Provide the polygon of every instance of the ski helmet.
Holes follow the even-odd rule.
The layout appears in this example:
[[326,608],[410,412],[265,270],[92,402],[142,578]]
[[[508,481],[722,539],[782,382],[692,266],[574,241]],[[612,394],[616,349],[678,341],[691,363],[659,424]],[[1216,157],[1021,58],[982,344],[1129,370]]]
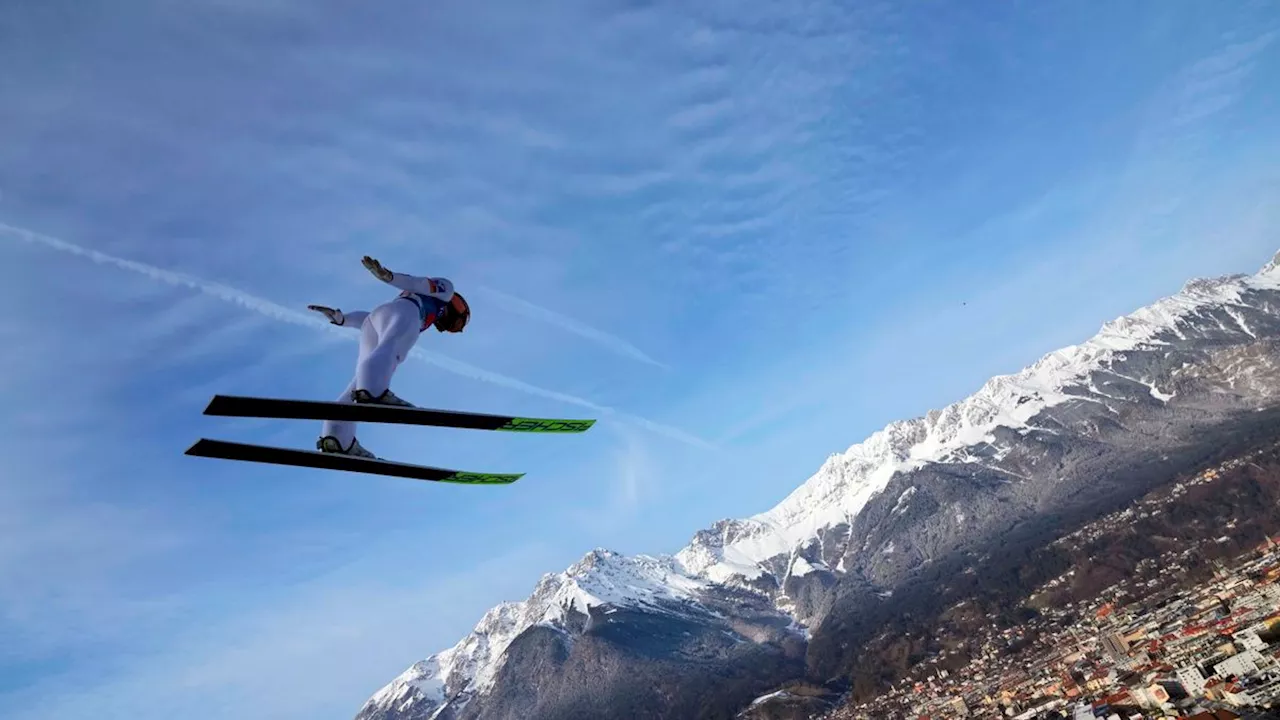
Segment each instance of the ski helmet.
[[434,324],[439,332],[462,332],[469,320],[470,314],[469,305],[460,293],[454,292],[448,305]]

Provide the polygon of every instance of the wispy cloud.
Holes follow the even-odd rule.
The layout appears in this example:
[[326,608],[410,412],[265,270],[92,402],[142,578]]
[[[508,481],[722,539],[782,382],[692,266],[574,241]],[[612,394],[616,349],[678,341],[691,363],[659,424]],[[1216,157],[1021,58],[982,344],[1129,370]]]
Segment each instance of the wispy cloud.
[[1227,45],[1186,68],[1176,79],[1176,90],[1169,103],[1172,108],[1167,121],[1170,126],[1177,128],[1200,121],[1230,106],[1239,98],[1262,53],[1280,36],[1280,32],[1271,30],[1252,39]]
[[[62,653],[122,640],[141,626],[166,619],[170,611],[165,594],[155,592],[152,585],[137,583],[139,568],[161,564],[167,559],[189,552],[192,529],[180,527],[160,507],[88,500],[69,487],[61,475],[49,476],[47,464],[40,464],[40,480],[56,487],[36,490],[20,487],[0,488],[0,608],[0,632],[7,640],[0,649],[0,669],[29,662],[37,663]],[[9,471],[21,479],[36,477],[29,466],[10,466]],[[53,451],[66,453],[68,447],[60,445]]]
[[[165,637],[154,651],[123,659],[69,685],[64,678],[51,679],[9,696],[20,717],[35,719],[95,716],[116,718],[179,715],[224,718],[268,717],[279,718],[352,717],[370,694],[421,657],[422,648],[450,644],[477,620],[483,606],[523,593],[537,580],[528,569],[551,564],[556,557],[547,545],[533,543],[479,562],[471,569],[445,574],[396,578],[396,572],[371,580],[356,566],[341,568],[286,589],[270,604],[205,625],[192,623]],[[303,693],[282,693],[281,687],[309,689]],[[425,618],[429,622],[406,622],[407,618]]]
[[654,463],[648,448],[642,439],[635,432],[622,432],[624,445],[618,457],[616,500],[619,511],[631,514],[637,509],[649,489],[649,484],[655,472]]
[[[65,253],[88,259],[96,263],[134,272],[157,282],[188,288],[278,321],[336,333],[355,342],[357,336],[316,316],[292,309],[232,287],[186,274],[123,258],[0,222],[0,235],[50,248]],[[544,388],[415,347],[410,353],[410,357],[467,378],[492,384],[536,396],[582,407],[597,413],[627,421],[680,442],[708,449],[714,449],[714,445],[683,430],[623,412],[570,394]]]
[[480,290],[483,296],[489,298],[502,308],[529,318],[545,322],[566,331],[588,339],[620,355],[654,366],[669,370],[670,366],[656,360],[626,340],[588,325],[571,317],[502,292],[487,286],[480,286]]
[[579,493],[582,504],[566,508],[566,513],[592,534],[617,532],[620,528],[643,517],[646,503],[650,503],[650,511],[660,490],[661,470],[659,460],[639,432],[626,426],[617,425],[612,428],[613,450],[603,459],[594,473],[609,480],[586,493]]

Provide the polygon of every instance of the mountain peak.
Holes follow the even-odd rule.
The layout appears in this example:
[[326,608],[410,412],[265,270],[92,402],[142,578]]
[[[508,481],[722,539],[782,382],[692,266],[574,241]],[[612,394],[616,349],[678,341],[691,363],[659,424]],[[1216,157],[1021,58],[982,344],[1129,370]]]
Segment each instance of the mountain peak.
[[1215,296],[1226,290],[1239,285],[1240,281],[1250,277],[1244,274],[1233,274],[1212,278],[1195,278],[1185,283],[1180,294],[1194,296]]
[[1269,262],[1261,268],[1258,275],[1267,275],[1280,274],[1276,271],[1280,270],[1280,252],[1277,252]]

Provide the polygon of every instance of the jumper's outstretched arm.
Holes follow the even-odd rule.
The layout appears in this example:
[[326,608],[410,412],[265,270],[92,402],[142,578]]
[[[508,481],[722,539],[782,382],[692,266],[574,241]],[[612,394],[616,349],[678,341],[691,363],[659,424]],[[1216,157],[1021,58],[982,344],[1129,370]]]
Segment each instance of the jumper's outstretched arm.
[[366,311],[350,311],[345,313],[339,309],[318,305],[307,305],[308,309],[324,314],[331,324],[342,326],[346,326],[359,328],[362,324],[364,320],[370,313]]
[[392,271],[384,267],[376,259],[366,256],[361,260],[365,267],[379,279],[401,290],[434,297],[444,302],[448,302],[452,299],[454,292],[454,286],[448,279],[436,277],[420,277]]

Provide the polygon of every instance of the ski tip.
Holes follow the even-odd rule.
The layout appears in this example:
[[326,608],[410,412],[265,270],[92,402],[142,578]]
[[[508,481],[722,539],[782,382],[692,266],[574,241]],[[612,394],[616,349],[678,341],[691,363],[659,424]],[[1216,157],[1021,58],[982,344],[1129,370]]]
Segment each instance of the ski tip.
[[587,431],[595,424],[596,419],[561,419],[513,417],[504,424],[496,428],[497,430],[511,432],[550,433],[579,433]]
[[525,473],[483,473],[459,471],[449,477],[443,478],[443,481],[461,484],[478,485],[504,485],[513,483],[523,477]]

